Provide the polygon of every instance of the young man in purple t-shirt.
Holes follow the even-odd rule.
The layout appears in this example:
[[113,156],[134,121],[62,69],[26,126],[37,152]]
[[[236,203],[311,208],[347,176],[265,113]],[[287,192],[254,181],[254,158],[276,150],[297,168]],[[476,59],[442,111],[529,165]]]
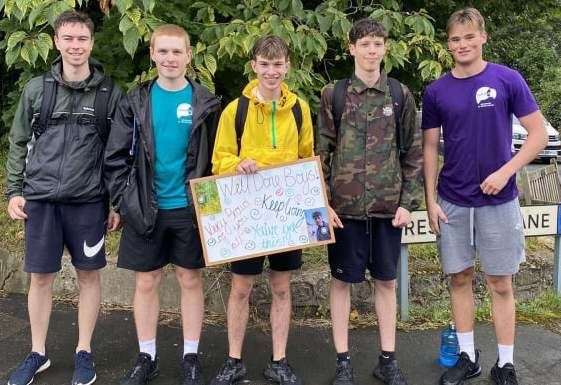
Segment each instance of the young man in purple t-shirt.
[[[454,68],[427,88],[423,98],[424,171],[427,209],[431,228],[436,234],[444,272],[451,276],[451,300],[461,353],[457,364],[442,375],[440,385],[462,384],[464,380],[480,375],[479,352],[475,349],[473,335],[474,319],[473,280],[475,255],[479,256],[491,297],[493,316],[498,345],[498,359],[491,371],[491,377],[495,384],[506,385],[518,384],[513,363],[513,352],[515,328],[515,310],[512,279],[524,257],[523,225],[517,197],[516,172],[536,157],[546,144],[547,135],[539,109],[525,81],[517,71],[483,60],[482,49],[487,39],[483,17],[475,8],[466,8],[451,15],[447,25],[448,47],[454,59]],[[517,116],[528,133],[527,141],[514,158],[511,151],[512,115]],[[438,145],[441,126],[444,139],[444,166],[438,176]]]

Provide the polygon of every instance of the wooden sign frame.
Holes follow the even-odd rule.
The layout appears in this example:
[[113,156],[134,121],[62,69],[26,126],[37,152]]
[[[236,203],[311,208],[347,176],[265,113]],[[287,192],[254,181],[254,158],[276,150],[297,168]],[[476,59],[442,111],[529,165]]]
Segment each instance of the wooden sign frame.
[[241,174],[231,173],[200,178],[190,180],[190,188],[193,199],[193,205],[195,209],[204,258],[206,266],[214,266],[237,261],[249,259],[262,256],[271,255],[288,251],[303,249],[310,247],[315,247],[335,242],[335,235],[333,227],[333,219],[329,210],[329,202],[327,197],[322,169],[319,156],[309,157],[295,161],[260,168],[257,173],[272,169],[281,168],[301,163],[315,162],[319,174],[321,189],[321,195],[325,205],[320,208],[325,208],[326,217],[329,221],[330,239],[302,244],[297,244],[293,246],[278,248],[271,248],[270,250],[253,253],[242,256],[226,257],[219,261],[210,261],[207,249],[208,242],[203,225],[202,217],[203,213],[201,207],[200,198],[197,194],[197,185],[201,183],[216,180],[227,178],[234,176],[239,176]]

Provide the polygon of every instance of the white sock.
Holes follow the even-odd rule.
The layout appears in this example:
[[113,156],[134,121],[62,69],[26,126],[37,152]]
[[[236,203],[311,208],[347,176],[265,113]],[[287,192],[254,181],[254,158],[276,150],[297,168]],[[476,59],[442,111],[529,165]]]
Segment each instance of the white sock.
[[156,340],[155,338],[151,340],[141,341],[139,341],[139,349],[141,353],[146,353],[150,355],[153,362],[154,360],[155,362],[156,354]]
[[196,354],[198,353],[198,349],[199,341],[197,340],[184,340],[184,346],[183,355],[190,354]]
[[498,352],[499,360],[498,365],[501,369],[507,363],[513,364],[514,345],[504,345],[498,344]]
[[475,358],[474,336],[474,332],[472,331],[470,332],[464,332],[466,333],[457,332],[457,336],[460,350],[460,352],[464,352],[467,353],[471,361],[475,363],[476,357]]

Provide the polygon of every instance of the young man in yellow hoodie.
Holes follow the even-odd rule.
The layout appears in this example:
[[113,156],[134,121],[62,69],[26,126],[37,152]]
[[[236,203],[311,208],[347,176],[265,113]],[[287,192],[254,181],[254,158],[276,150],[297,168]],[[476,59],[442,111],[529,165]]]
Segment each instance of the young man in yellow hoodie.
[[[289,69],[289,51],[287,45],[280,37],[266,36],[257,40],[252,50],[251,65],[256,77],[244,89],[241,97],[230,103],[221,115],[212,159],[213,174],[236,173],[245,174],[258,172],[259,168],[313,156],[313,131],[310,112],[308,104],[290,91],[283,81]],[[271,321],[273,352],[271,361],[263,373],[265,377],[282,385],[302,385],[301,381],[288,364],[285,356],[291,313],[291,295],[290,284],[291,272],[300,268],[302,263],[301,250],[272,255],[268,257],[270,270],[269,280],[272,294]],[[263,271],[265,256],[231,263],[232,281],[227,313],[228,325],[229,357],[210,385],[231,385],[243,378],[246,371],[241,359],[241,353],[249,312],[249,298],[255,278]],[[243,112],[247,114],[242,128],[243,134],[236,129],[236,119],[240,123],[239,115]],[[241,106],[244,101],[248,103],[246,111],[239,111]]]

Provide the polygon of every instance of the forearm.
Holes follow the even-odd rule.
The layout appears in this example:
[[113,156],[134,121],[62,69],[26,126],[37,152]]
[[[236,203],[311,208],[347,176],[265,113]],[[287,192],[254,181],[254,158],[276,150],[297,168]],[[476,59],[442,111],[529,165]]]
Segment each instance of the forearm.
[[425,197],[427,205],[431,203],[436,202],[437,196],[436,187],[437,183],[438,169],[438,142],[437,144],[425,142],[423,150],[423,167],[424,175]]
[[517,154],[508,162],[500,168],[507,173],[508,177],[515,175],[519,170],[534,160],[547,144],[547,135],[541,135],[540,132],[532,132],[534,133],[529,133],[527,139]]

